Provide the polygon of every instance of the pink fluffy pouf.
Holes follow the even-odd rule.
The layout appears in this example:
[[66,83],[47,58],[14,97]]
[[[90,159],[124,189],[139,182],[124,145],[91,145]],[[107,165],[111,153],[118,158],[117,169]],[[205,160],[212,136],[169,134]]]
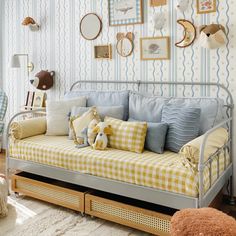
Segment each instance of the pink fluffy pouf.
[[171,220],[171,236],[236,236],[236,220],[233,218],[227,215],[222,212],[212,208],[202,208],[200,209],[184,209],[179,211],[174,214]]
[[2,217],[6,216],[8,212],[7,203],[7,199],[8,193],[6,181],[4,175],[0,174],[0,217]]

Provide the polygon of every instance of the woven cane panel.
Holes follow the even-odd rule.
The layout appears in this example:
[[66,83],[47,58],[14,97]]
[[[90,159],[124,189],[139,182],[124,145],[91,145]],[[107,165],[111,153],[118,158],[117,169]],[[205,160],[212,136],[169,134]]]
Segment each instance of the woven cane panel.
[[146,214],[136,212],[129,209],[125,209],[118,207],[106,204],[92,200],[91,206],[92,210],[112,216],[117,217],[123,220],[130,221],[128,222],[139,224],[149,228],[151,228],[165,232],[170,232],[170,221],[163,219],[159,218],[156,216],[144,215]]
[[30,183],[18,180],[16,180],[16,187],[19,189],[26,190],[32,193],[37,194],[40,196],[50,198],[56,200],[72,205],[79,206],[80,202],[79,196],[71,194],[70,193],[57,190],[46,187],[40,185],[36,186],[37,185],[31,185]]

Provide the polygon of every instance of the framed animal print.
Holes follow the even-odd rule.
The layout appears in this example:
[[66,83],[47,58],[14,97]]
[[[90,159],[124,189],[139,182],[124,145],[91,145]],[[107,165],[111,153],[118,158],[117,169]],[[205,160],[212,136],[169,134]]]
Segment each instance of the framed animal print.
[[143,22],[143,11],[142,0],[108,0],[109,20],[109,25],[112,26],[124,25],[137,24],[142,24]]
[[216,12],[216,0],[197,0],[197,12],[198,14],[202,14]]
[[144,38],[140,38],[140,47],[141,53],[140,51],[141,60],[169,60],[170,58],[170,38],[168,37],[148,37]]

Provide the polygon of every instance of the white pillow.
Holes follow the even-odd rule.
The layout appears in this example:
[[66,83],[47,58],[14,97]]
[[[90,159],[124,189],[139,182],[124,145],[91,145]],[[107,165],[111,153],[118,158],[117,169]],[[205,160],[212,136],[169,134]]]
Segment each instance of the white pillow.
[[86,97],[80,97],[78,98],[69,100],[55,101],[46,101],[46,112],[47,126],[47,130],[46,135],[68,135],[69,129],[68,115],[71,110],[73,106],[80,106],[85,107],[86,105]]

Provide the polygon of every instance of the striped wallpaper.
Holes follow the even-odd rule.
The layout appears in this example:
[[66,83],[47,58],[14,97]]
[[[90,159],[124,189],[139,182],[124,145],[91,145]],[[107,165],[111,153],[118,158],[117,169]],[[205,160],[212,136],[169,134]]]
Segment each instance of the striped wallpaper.
[[[232,0],[217,0],[217,13],[200,15],[196,14],[196,0],[190,0],[190,5],[187,11],[183,13],[176,10],[176,1],[168,0],[168,5],[156,8],[150,8],[148,0],[144,0],[144,24],[113,27],[108,26],[108,0],[8,0],[1,0],[1,12],[3,16],[2,27],[3,40],[2,44],[3,52],[3,68],[2,72],[4,88],[9,97],[8,117],[19,110],[20,106],[24,103],[26,92],[33,89],[28,80],[26,71],[10,69],[8,63],[12,54],[17,53],[28,53],[35,65],[35,69],[31,76],[42,69],[56,70],[55,86],[48,93],[48,97],[60,98],[76,79],[123,80],[186,81],[216,82],[225,84],[232,92],[236,101],[235,59],[236,51],[236,2]],[[226,47],[210,51],[200,48],[197,41],[190,47],[183,49],[175,47],[174,43],[180,40],[183,34],[182,26],[176,24],[177,19],[185,18],[193,22],[197,26],[212,23],[220,23],[226,27],[229,40]],[[139,38],[149,36],[171,36],[171,61],[140,61]],[[81,36],[79,28],[80,19],[88,12],[95,12],[102,18],[103,28],[99,37],[93,41],[86,41]],[[162,86],[156,92],[161,95],[192,96],[213,96],[217,95],[222,96],[216,88],[208,89],[204,87],[196,88]],[[115,51],[116,37],[117,32],[133,32],[135,36],[135,47],[134,52],[130,57],[124,58],[120,57]],[[94,60],[93,45],[109,44],[113,44],[113,60]],[[164,29],[159,31],[153,29],[152,17],[155,12],[163,12],[166,16],[166,23]],[[32,16],[40,25],[40,32],[31,32],[25,27],[21,26],[22,19],[27,16]]]

